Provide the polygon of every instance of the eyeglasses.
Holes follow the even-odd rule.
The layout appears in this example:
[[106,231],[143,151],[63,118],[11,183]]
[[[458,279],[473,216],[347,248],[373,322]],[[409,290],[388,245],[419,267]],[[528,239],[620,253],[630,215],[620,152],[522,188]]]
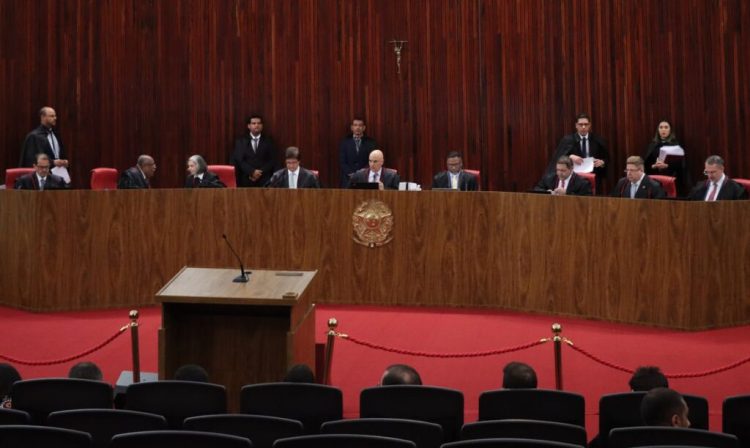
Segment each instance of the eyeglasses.
[[710,171],[705,170],[704,169],[703,174],[707,176],[719,173],[719,171],[718,170]]

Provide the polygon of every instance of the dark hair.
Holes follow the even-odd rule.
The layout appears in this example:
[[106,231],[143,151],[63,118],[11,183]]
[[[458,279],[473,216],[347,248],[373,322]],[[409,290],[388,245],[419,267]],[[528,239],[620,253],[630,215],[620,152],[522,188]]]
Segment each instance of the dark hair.
[[311,369],[308,365],[304,364],[296,364],[289,369],[285,375],[282,380],[283,382],[302,383],[315,383],[315,376]]
[[563,156],[559,157],[556,162],[556,164],[564,164],[568,169],[572,169],[573,167],[573,163],[569,156]]
[[352,119],[350,124],[353,124],[355,120],[356,121],[361,121],[366,127],[366,121],[363,117],[359,116],[354,116]]
[[414,368],[408,365],[402,364],[394,364],[387,368],[381,380],[381,385],[422,385],[422,381],[420,376]]
[[506,389],[537,388],[537,377],[533,368],[527,364],[519,362],[510,362],[503,368],[503,380],[502,387]]
[[4,363],[0,363],[0,400],[9,395],[13,383],[17,382],[22,380],[22,379],[18,371],[10,364]]
[[79,362],[70,368],[68,375],[69,378],[79,379],[83,379],[101,381],[103,380],[103,375],[101,370],[95,363],[91,362]]
[[719,165],[723,167],[725,164],[723,158],[717,155],[711,155],[706,159],[705,163],[711,165]]
[[252,114],[248,116],[246,120],[246,125],[248,125],[250,124],[252,119],[256,119],[254,118],[260,119],[262,125],[263,121],[263,117],[259,114]]
[[590,116],[586,113],[580,113],[576,115],[576,119],[575,120],[576,122],[581,119],[586,119],[590,121],[592,121],[591,120]]
[[285,149],[285,159],[294,159],[299,161],[300,159],[300,153],[299,148],[294,146],[291,146]]
[[656,131],[654,137],[652,141],[659,144],[662,140],[659,134],[658,126],[662,123],[667,123],[670,128],[670,133],[665,142],[672,143],[677,143],[677,137],[675,133],[672,125],[670,121],[666,120],[659,120]]
[[672,426],[672,417],[681,413],[686,406],[681,394],[671,389],[660,387],[651,390],[645,395],[641,403],[641,415],[644,422],[647,426]]
[[667,378],[657,366],[641,366],[636,369],[629,381],[630,388],[634,391],[649,391],[652,389],[659,387],[668,388],[669,386]]
[[462,160],[462,156],[461,152],[457,151],[450,151],[447,155],[446,159],[453,158],[461,158]]
[[209,383],[209,377],[208,373],[202,366],[194,364],[187,364],[178,368],[175,372],[174,376],[174,380],[186,381],[201,382]]

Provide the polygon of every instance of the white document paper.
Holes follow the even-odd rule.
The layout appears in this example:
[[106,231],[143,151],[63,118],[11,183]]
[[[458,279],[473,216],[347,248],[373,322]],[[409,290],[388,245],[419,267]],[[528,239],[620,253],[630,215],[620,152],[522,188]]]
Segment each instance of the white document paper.
[[594,157],[582,158],[583,162],[580,165],[574,164],[574,172],[579,173],[588,173],[593,172],[594,168]]
[[665,160],[667,156],[684,156],[685,154],[684,150],[681,146],[677,145],[673,145],[671,146],[664,146],[660,148],[660,150],[658,159],[661,161]]
[[71,180],[69,173],[66,167],[62,166],[58,166],[60,167],[56,167],[52,168],[51,173],[60,177],[64,180],[66,184],[70,184]]
[[400,182],[399,185],[399,191],[421,191],[421,185],[413,182]]

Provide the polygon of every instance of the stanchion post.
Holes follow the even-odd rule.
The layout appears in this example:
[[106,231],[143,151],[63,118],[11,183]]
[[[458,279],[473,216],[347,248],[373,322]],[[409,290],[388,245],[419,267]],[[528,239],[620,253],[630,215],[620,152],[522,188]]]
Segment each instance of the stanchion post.
[[140,383],[140,373],[139,350],[138,320],[139,314],[138,310],[132,310],[128,313],[131,320],[130,324],[131,336],[132,362],[133,364],[133,383]]
[[554,335],[552,339],[554,347],[555,376],[556,390],[563,390],[562,360],[562,352],[561,347],[562,339],[561,334],[562,330],[562,326],[558,323],[554,323],[552,326],[552,331]]
[[336,334],[336,329],[338,325],[337,319],[332,317],[328,321],[328,325],[329,329],[327,333],[327,337],[325,355],[325,359],[323,377],[323,384],[328,385],[330,384],[330,379],[332,360],[334,345]]

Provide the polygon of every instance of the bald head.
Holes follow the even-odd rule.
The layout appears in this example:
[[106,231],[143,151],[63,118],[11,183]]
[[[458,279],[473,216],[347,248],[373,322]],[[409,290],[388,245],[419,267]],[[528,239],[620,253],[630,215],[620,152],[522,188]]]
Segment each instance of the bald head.
[[376,149],[370,153],[368,158],[370,170],[374,172],[379,172],[384,164],[384,156],[382,150]]
[[137,164],[138,166],[147,178],[152,178],[156,170],[156,165],[154,160],[151,156],[147,155],[142,155],[138,157]]
[[53,128],[56,124],[57,117],[54,109],[48,106],[44,106],[39,110],[40,122],[42,125],[48,128]]

